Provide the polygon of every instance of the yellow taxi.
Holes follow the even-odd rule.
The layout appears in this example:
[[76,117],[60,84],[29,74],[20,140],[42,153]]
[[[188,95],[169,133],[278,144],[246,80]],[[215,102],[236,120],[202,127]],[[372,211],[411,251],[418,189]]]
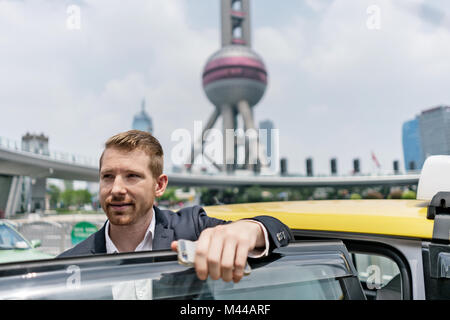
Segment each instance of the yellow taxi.
[[392,299],[450,299],[450,207],[450,184],[450,156],[434,156],[427,159],[424,165],[418,187],[417,200],[336,200],[263,203],[214,206],[205,208],[207,215],[226,220],[236,220],[256,215],[269,215],[277,218],[291,228],[297,242],[313,240],[341,240],[347,248],[364,292],[367,299],[387,300]]

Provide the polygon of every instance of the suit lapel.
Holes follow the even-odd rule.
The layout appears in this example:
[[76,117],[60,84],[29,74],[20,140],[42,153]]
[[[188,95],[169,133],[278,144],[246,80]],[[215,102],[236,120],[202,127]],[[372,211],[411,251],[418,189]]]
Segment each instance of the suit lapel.
[[152,250],[166,250],[170,249],[170,245],[174,238],[174,234],[173,230],[168,228],[168,222],[163,212],[154,205],[155,217],[156,221],[155,222],[155,232],[152,245]]
[[94,243],[92,248],[91,246],[91,253],[96,254],[101,254],[106,253],[106,240],[105,235],[106,221],[105,223],[101,229],[95,233],[94,238],[93,237]]

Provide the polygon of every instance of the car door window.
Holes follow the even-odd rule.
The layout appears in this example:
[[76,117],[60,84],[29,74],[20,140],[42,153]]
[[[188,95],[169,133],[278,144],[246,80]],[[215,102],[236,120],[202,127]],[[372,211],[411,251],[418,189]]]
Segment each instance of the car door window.
[[309,264],[303,265],[301,261],[291,261],[287,263],[280,260],[275,267],[256,269],[250,276],[246,277],[236,284],[232,283],[226,283],[222,281],[210,281],[210,289],[214,299],[245,300],[250,300],[254,299],[263,300],[267,299],[294,300],[344,300],[344,292],[338,279],[339,275],[345,275],[344,270],[339,270],[329,266],[323,261],[312,262],[316,257],[312,257]]
[[267,258],[251,259],[252,272],[238,283],[208,280],[202,281],[198,279],[194,269],[178,265],[176,253],[169,251],[130,253],[36,261],[18,264],[8,264],[0,266],[0,299],[228,299],[233,300],[246,299],[250,300],[298,299],[330,300],[360,298],[364,298],[355,270],[350,261],[350,256],[341,242],[310,242],[291,245],[287,247],[278,249]]
[[365,291],[367,298],[373,300],[403,300],[402,287],[402,282],[399,268],[396,262],[390,258],[377,254],[367,253],[352,253],[352,259],[357,270],[359,279]]

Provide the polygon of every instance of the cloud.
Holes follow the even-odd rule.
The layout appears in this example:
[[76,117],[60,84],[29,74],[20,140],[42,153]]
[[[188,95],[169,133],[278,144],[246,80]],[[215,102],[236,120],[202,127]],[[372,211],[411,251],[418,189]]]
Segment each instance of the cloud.
[[[256,111],[274,119],[276,125],[280,126],[281,139],[302,145],[297,152],[292,151],[290,157],[297,171],[304,172],[304,159],[309,155],[322,164],[317,168],[324,173],[329,172],[329,165],[326,159],[337,156],[345,172],[351,171],[351,162],[354,157],[362,157],[362,169],[369,169],[371,149],[375,149],[384,168],[392,168],[392,160],[402,160],[401,125],[417,113],[434,105],[450,100],[450,95],[444,88],[449,79],[450,32],[445,28],[439,28],[431,32],[423,27],[423,18],[417,12],[413,14],[390,1],[372,1],[348,2],[340,1],[331,3],[316,19],[307,18],[300,13],[287,24],[272,30],[268,27],[256,30],[255,46],[266,61],[271,76],[267,95]],[[381,9],[381,30],[369,30],[366,25],[368,17],[366,8],[374,3]],[[316,106],[328,106],[321,112],[316,111]]]
[[[194,120],[206,121],[214,109],[206,98],[201,85],[201,73],[207,58],[219,48],[219,20],[209,25],[197,21],[188,14],[197,5],[206,11],[209,0],[197,4],[187,0],[145,1],[91,0],[79,1],[81,30],[68,30],[66,24],[68,16],[66,10],[71,1],[26,0],[22,1],[0,0],[0,47],[8,49],[0,51],[0,86],[1,136],[18,139],[28,131],[50,135],[50,148],[96,157],[101,150],[103,142],[111,135],[131,127],[133,115],[139,111],[142,98],[146,97],[148,113],[152,116],[156,135],[170,153],[172,132],[180,127],[193,131]],[[256,121],[270,118],[280,130],[280,152],[289,158],[289,170],[304,173],[304,159],[311,155],[317,163],[316,172],[329,173],[329,158],[337,157],[343,173],[351,170],[351,162],[354,157],[362,157],[362,169],[369,168],[371,150],[375,150],[383,167],[391,167],[394,159],[402,159],[401,125],[423,109],[450,101],[450,92],[447,87],[450,79],[450,38],[447,2],[437,1],[427,7],[424,1],[396,2],[384,0],[338,1],[306,1],[313,14],[292,10],[294,4],[282,6],[272,2],[253,2],[252,6],[266,6],[266,12],[273,12],[272,7],[282,10],[281,20],[253,19],[253,45],[268,67],[269,85],[262,101],[255,108]],[[381,30],[369,30],[366,25],[369,5],[378,5],[381,11]]]
[[335,0],[307,0],[305,1],[307,5],[307,6],[314,10],[314,11],[319,12],[324,10]]
[[110,135],[130,128],[134,114],[140,110],[140,101],[144,96],[147,100],[147,110],[154,119],[155,132],[165,144],[169,142],[170,131],[196,119],[202,119],[212,108],[204,96],[201,86],[201,71],[208,56],[216,49],[217,29],[192,30],[185,14],[186,1],[129,1],[126,6],[122,1],[86,1],[80,4],[80,15],[81,29],[69,30],[66,25],[68,3],[35,0],[22,2],[0,1],[1,12],[8,19],[1,19],[0,41],[5,50],[0,51],[0,64],[3,71],[0,77],[0,103],[3,121],[0,135],[19,140],[26,132],[43,132],[50,137],[50,148],[58,150],[95,156],[100,152],[102,144]]

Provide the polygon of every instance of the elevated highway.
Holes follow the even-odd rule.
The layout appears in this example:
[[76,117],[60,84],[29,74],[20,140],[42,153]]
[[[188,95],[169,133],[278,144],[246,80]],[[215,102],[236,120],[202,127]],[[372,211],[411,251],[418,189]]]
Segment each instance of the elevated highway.
[[[247,186],[258,185],[262,187],[338,187],[395,185],[400,186],[417,184],[420,176],[419,174],[397,175],[368,175],[313,177],[269,175],[205,174],[192,174],[168,173],[169,179],[169,185],[182,186],[224,187],[235,186]],[[94,161],[68,155],[64,157],[52,155],[42,155],[0,146],[0,174],[15,176],[29,176],[33,178],[52,178],[68,180],[75,180],[93,182],[98,182],[99,178],[98,171],[98,164]]]

